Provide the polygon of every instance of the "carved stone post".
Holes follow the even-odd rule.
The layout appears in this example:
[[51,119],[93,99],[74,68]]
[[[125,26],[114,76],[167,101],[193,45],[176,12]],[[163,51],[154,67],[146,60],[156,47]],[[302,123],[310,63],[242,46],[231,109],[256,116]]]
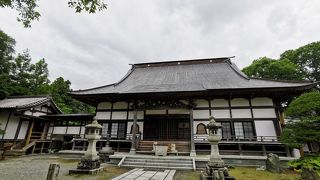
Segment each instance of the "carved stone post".
[[138,113],[136,106],[134,106],[134,114],[133,125],[132,132],[133,130],[132,135],[132,139],[131,148],[129,153],[132,154],[136,154],[136,133],[137,117],[137,111]]
[[109,156],[114,154],[114,150],[111,149],[113,148],[109,146],[110,142],[110,132],[108,129],[107,132],[106,143],[105,147],[101,148],[103,149],[99,151],[99,155],[102,162],[105,163],[109,161]]
[[195,147],[194,138],[194,125],[193,112],[193,108],[190,108],[190,130],[191,134],[190,138],[191,136],[190,142],[191,148],[190,152],[190,156],[195,157],[196,155]]

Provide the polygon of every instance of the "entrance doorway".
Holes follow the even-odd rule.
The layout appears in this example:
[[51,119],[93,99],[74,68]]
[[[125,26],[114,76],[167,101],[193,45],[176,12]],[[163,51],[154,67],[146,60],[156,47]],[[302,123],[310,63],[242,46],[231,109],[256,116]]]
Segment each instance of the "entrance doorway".
[[156,115],[152,116],[147,116],[145,117],[144,126],[144,140],[190,140],[190,123],[189,116],[187,115],[160,115],[162,116]]

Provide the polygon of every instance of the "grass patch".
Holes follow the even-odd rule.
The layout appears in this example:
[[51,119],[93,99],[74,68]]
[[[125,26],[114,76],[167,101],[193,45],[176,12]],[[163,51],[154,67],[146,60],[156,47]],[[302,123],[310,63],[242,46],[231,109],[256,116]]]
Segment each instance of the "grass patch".
[[[229,172],[230,175],[236,177],[237,180],[296,180],[300,178],[299,174],[293,171],[289,171],[289,170],[282,173],[273,173],[266,171],[256,171],[256,168],[246,167],[235,167],[234,169],[230,169]],[[200,171],[177,171],[174,177],[175,180],[198,180],[200,177]]]
[[230,169],[230,171],[229,171],[231,175],[237,178],[237,180],[295,180],[299,179],[299,174],[294,172],[295,171],[285,171],[282,173],[273,173],[266,171],[256,171],[256,168],[244,167],[235,167],[234,169]]
[[73,179],[90,180],[102,180],[111,179],[116,177],[126,172],[130,171],[130,169],[124,168],[120,168],[116,166],[108,166],[107,169],[95,175],[85,175],[81,174],[77,175],[68,175],[68,174],[61,178],[64,179]]

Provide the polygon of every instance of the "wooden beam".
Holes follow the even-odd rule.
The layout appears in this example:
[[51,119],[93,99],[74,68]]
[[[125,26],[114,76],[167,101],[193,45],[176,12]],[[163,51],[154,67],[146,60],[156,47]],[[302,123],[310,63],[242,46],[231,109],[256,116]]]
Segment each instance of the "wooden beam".
[[26,141],[25,146],[29,144],[30,142],[31,137],[34,125],[34,121],[31,121],[31,124],[29,128],[27,137]]

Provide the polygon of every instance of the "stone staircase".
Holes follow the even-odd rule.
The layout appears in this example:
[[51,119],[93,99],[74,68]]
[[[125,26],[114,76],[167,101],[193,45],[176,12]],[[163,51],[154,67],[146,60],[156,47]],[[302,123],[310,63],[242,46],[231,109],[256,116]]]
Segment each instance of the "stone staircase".
[[190,170],[195,169],[195,164],[194,160],[190,157],[172,157],[174,156],[166,157],[146,156],[127,156],[123,158],[123,159],[118,165],[122,167],[140,168],[161,169],[173,169],[186,170]]

